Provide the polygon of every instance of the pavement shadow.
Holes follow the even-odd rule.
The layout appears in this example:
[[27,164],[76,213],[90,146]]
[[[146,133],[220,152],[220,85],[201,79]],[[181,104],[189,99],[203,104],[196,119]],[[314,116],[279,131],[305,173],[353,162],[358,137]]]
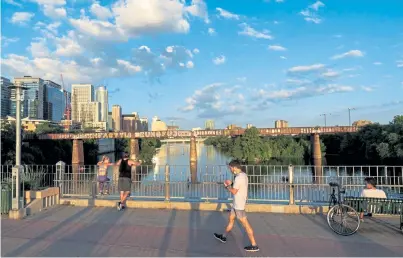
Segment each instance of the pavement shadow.
[[[90,212],[91,208],[92,207],[87,207],[78,212],[72,216],[63,221],[62,221],[57,225],[49,230],[46,231],[41,234],[33,239],[32,239],[15,250],[5,254],[1,254],[4,256],[14,257],[19,256],[26,251],[31,248],[35,246],[38,242],[38,240],[44,239],[55,233],[56,233],[64,227],[73,222],[77,220],[81,217]],[[35,217],[39,219],[39,220],[43,219],[52,215],[50,209],[47,215],[41,216],[39,215]]]
[[[238,248],[231,231],[227,244],[224,244],[213,238],[213,233],[220,233],[224,231],[228,222],[226,215],[230,214],[226,211],[223,216],[222,212],[223,208],[229,209],[231,205],[224,203],[218,203],[215,211],[209,211],[206,219],[202,219],[201,211],[199,209],[200,203],[191,203],[192,209],[189,220],[189,239],[186,251],[186,256],[207,256],[232,256],[237,257],[242,256],[245,254]],[[212,229],[213,227],[217,228]]]
[[177,211],[178,210],[174,209],[172,211],[165,230],[162,243],[159,249],[158,256],[161,257],[166,256],[166,252],[168,251],[170,242],[171,240],[174,227],[174,223],[177,215]]
[[[300,215],[301,215],[314,224],[318,226],[324,230],[324,231],[328,231],[334,234],[334,237],[339,239],[340,241],[344,241],[349,239],[352,240],[360,240],[360,242],[364,242],[369,245],[379,253],[383,256],[395,256],[399,254],[392,250],[382,245],[370,238],[360,233],[360,228],[354,235],[348,236],[343,236],[339,235],[332,231],[332,229],[328,226],[327,219],[327,214],[324,214],[322,209],[322,212],[315,214],[306,214],[301,212]],[[361,256],[380,256],[376,254],[367,250],[363,249],[360,253]],[[340,245],[340,249],[345,249],[346,253],[353,251],[351,250],[346,250],[346,245]],[[315,219],[320,217],[320,220]],[[301,211],[301,206],[300,209]]]
[[[71,233],[62,237],[57,240],[42,252],[41,256],[65,256],[66,252],[70,256],[76,257],[101,256],[110,256],[110,249],[112,245],[107,244],[111,239],[115,240],[120,238],[124,231],[115,231],[113,236],[107,234],[117,225],[117,224],[121,218],[123,218],[125,212],[129,212],[129,210],[111,212],[111,208],[100,208],[92,207],[91,210],[98,214],[87,223],[78,223],[78,228]],[[77,217],[75,222],[79,222]]]

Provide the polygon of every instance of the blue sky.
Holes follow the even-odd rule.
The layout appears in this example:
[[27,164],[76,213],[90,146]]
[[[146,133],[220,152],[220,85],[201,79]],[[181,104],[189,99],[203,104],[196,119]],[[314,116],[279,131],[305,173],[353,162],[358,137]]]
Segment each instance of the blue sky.
[[245,127],[248,122],[260,127],[272,127],[275,119],[287,119],[291,126],[315,126],[324,124],[323,114],[327,114],[327,125],[348,125],[348,108],[356,108],[352,113],[352,120],[365,119],[386,123],[395,115],[403,113],[403,0],[365,1],[330,0],[316,1],[292,0],[218,0],[214,1],[150,0],[117,0],[113,1],[65,0],[2,0],[2,75],[10,78],[25,75],[39,76],[60,83],[61,73],[68,88],[73,83],[106,84],[110,92],[109,104],[121,104],[124,113],[138,112],[145,117],[159,116],[163,121],[174,120],[181,128],[202,127],[206,119],[213,118],[220,129],[231,122]]

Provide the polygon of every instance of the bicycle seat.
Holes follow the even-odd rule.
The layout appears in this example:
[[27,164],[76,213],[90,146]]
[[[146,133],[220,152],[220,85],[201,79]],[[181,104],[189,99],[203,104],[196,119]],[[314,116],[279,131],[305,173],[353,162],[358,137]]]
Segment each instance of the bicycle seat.
[[334,182],[330,182],[329,185],[331,187],[339,187],[339,184]]

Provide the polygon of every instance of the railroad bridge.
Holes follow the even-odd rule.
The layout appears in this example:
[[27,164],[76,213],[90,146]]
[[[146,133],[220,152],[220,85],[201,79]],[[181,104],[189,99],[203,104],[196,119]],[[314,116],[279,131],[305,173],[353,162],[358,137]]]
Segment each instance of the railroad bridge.
[[[138,139],[143,138],[174,139],[172,138],[190,138],[190,157],[191,179],[195,183],[197,176],[197,150],[196,146],[197,142],[196,138],[201,137],[205,138],[210,137],[223,136],[234,137],[244,134],[246,129],[219,129],[217,130],[204,130],[184,131],[178,130],[158,131],[136,132],[106,132],[84,133],[68,133],[46,134],[36,135],[30,134],[24,135],[24,141],[35,140],[73,140],[72,159],[73,173],[78,173],[80,166],[84,165],[84,157],[83,140],[90,139],[102,139],[106,138],[111,139],[130,139],[130,155],[131,159],[136,159],[139,154],[139,144]],[[257,128],[261,136],[300,135],[311,135],[312,149],[312,153],[315,169],[314,174],[319,177],[322,165],[322,157],[319,134],[331,134],[356,132],[359,127],[345,126],[335,126],[333,127],[299,127],[277,128]]]

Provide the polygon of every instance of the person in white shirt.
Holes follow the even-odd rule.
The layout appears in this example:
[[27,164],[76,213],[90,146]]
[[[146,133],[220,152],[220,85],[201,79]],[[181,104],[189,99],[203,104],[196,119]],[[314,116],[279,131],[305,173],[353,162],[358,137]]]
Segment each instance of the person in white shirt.
[[[380,198],[385,199],[387,198],[386,193],[382,190],[376,188],[376,180],[372,177],[368,177],[364,179],[366,186],[362,191],[360,197],[371,198]],[[364,215],[363,211],[360,215],[360,219],[363,220]]]
[[234,161],[229,162],[229,169],[235,176],[233,187],[231,187],[231,180],[225,180],[224,185],[233,196],[233,205],[229,217],[229,221],[224,233],[220,234],[214,233],[215,238],[223,243],[226,243],[227,236],[234,226],[235,218],[238,218],[248,235],[251,245],[244,247],[245,251],[252,252],[260,251],[256,243],[253,230],[247,219],[245,209],[248,193],[248,178],[245,172],[242,171],[240,162]]

